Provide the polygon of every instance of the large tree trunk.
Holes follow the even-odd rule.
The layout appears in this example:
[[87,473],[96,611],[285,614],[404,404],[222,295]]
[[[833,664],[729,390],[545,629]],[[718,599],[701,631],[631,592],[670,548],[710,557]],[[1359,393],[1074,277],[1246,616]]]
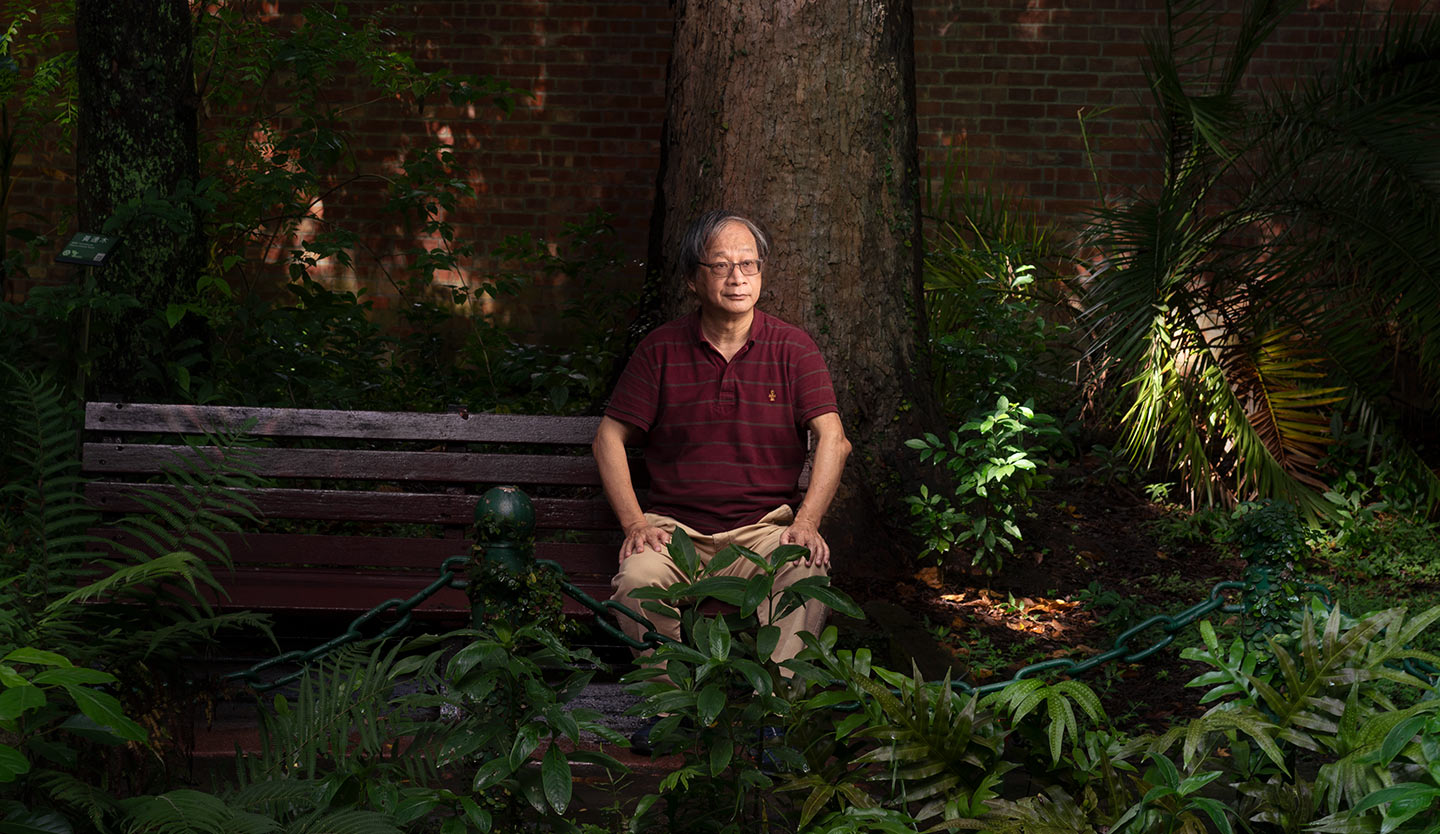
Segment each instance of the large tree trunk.
[[919,354],[924,332],[920,272],[921,253],[914,104],[912,22],[908,0],[677,0],[664,152],[651,255],[660,309],[667,319],[695,306],[673,257],[686,224],[703,211],[724,207],[752,217],[774,237],[759,307],[806,329],[818,342],[830,365],[847,431],[855,445],[842,490],[823,527],[842,570],[874,566],[890,528],[904,528],[898,488],[911,482],[903,440],[915,436],[932,400]]
[[93,388],[132,397],[165,395],[175,390],[176,368],[203,348],[203,330],[191,315],[178,329],[167,326],[166,307],[189,296],[206,261],[198,203],[189,196],[198,178],[197,105],[192,58],[192,19],[188,0],[77,0],[75,14],[79,108],[76,157],[80,231],[118,234],[122,240],[111,261],[99,272],[100,288],[139,301],[136,308],[95,312],[92,324]]

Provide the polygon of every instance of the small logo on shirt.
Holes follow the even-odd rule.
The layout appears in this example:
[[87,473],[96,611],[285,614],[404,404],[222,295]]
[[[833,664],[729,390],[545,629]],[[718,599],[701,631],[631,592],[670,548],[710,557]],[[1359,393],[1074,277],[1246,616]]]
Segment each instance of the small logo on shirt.
[[776,399],[776,394],[773,389],[768,392],[768,400],[773,403]]

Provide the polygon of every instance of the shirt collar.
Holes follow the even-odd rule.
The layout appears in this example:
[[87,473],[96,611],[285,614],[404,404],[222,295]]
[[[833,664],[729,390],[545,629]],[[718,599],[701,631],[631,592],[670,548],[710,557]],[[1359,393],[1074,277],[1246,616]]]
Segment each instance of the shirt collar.
[[[747,346],[752,345],[768,326],[769,316],[759,309],[755,309],[750,332],[747,341]],[[697,344],[708,344],[701,327],[700,313],[698,310],[690,314],[693,318],[690,329]]]

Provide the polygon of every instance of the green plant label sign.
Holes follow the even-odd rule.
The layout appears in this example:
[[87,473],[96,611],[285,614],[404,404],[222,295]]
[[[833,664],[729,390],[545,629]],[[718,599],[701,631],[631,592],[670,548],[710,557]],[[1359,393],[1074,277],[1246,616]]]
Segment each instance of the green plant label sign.
[[56,258],[56,262],[76,264],[86,266],[99,266],[104,263],[112,249],[120,239],[116,237],[82,232],[76,234],[67,242],[62,251]]

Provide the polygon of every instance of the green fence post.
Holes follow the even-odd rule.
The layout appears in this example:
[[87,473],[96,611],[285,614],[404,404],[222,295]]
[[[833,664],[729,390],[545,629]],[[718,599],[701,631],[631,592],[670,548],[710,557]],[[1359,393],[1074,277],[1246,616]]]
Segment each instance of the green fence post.
[[[534,570],[534,553],[533,538],[536,522],[534,507],[530,499],[518,487],[506,485],[492,488],[483,494],[475,509],[475,526],[476,544],[473,552],[475,567],[484,562],[503,567],[513,574],[523,574]],[[472,624],[477,627],[481,625],[485,612],[481,583],[471,581],[467,589],[471,602]]]
[[1286,629],[1300,602],[1299,583],[1292,574],[1294,558],[1304,541],[1303,529],[1294,507],[1287,502],[1244,503],[1237,511],[1233,538],[1246,562],[1243,578],[1242,610],[1253,621],[1249,641],[1253,645],[1262,644],[1266,637]]

